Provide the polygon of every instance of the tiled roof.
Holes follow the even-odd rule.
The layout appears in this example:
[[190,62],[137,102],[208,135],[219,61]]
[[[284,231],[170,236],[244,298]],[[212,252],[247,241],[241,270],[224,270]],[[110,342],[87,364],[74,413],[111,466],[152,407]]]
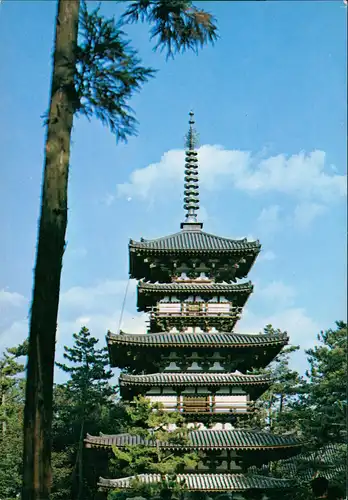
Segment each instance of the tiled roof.
[[[246,430],[217,430],[208,429],[188,432],[189,444],[185,446],[168,443],[161,443],[160,446],[171,449],[178,447],[199,450],[209,449],[220,450],[226,449],[247,450],[264,450],[278,448],[294,447],[298,448],[302,445],[296,439],[291,436],[282,436],[261,432]],[[125,433],[123,434],[92,436],[88,434],[85,442],[88,447],[93,447],[106,448],[114,446],[121,447],[132,445],[145,444],[150,446],[154,446],[155,442],[146,441],[140,436],[136,436]]]
[[318,473],[322,476],[326,477],[329,481],[345,473],[347,460],[347,453],[346,444],[336,445],[338,444],[330,444],[323,447],[316,452],[309,452],[298,455],[290,459],[278,461],[279,467],[283,474],[289,477],[301,477],[302,480],[309,481]]
[[250,347],[248,346],[270,347],[280,345],[284,345],[288,342],[288,337],[286,333],[276,334],[246,334],[224,333],[167,333],[145,334],[114,334],[108,331],[108,344],[147,346],[174,347],[187,347],[191,346],[204,347]]
[[161,283],[148,283],[140,281],[138,285],[140,292],[161,292],[165,291],[172,292],[189,292],[204,291],[220,293],[232,291],[238,293],[244,293],[251,292],[253,288],[251,281],[244,283],[235,284],[235,283],[209,283],[202,281],[200,282],[196,281],[187,283],[183,282]]
[[158,292],[179,293],[197,293],[201,292],[214,294],[233,293],[251,293],[253,289],[253,286],[251,282],[237,284],[227,283],[205,283],[205,281],[192,283],[179,283],[175,282],[169,283],[148,283],[140,281],[138,285],[138,289],[140,293],[154,293]]
[[[191,491],[244,491],[250,489],[264,489],[283,488],[290,487],[293,483],[290,481],[261,476],[237,474],[178,474],[176,480],[182,484],[184,483],[186,488]],[[131,477],[116,479],[108,479],[100,478],[98,484],[101,488],[110,489],[130,489],[132,480],[137,479],[146,484],[153,484],[161,481],[161,476],[158,474],[142,474],[136,477]]]
[[272,381],[271,377],[264,375],[248,375],[232,373],[165,373],[161,373],[142,375],[135,375],[121,374],[119,380],[121,386],[135,386],[172,385],[176,386],[185,385],[195,385],[199,384],[210,385],[233,385],[237,384],[246,385],[254,385],[258,384],[265,385],[270,384]]
[[247,239],[235,240],[217,236],[198,230],[181,230],[181,231],[171,235],[157,239],[149,240],[142,239],[138,242],[131,239],[129,245],[130,249],[160,251],[164,250],[181,251],[227,252],[233,251],[237,253],[247,251],[257,254],[261,248],[259,241],[248,242]]

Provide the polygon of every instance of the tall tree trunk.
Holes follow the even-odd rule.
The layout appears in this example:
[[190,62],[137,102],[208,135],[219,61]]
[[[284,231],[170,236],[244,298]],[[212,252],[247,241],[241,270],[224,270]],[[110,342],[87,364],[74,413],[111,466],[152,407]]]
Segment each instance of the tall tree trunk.
[[279,413],[282,413],[283,409],[284,400],[284,396],[283,392],[280,396],[279,411]]
[[45,161],[37,251],[31,312],[24,423],[24,443],[22,500],[48,500],[51,484],[51,435],[54,361],[61,272],[67,222],[67,199],[70,141],[75,105],[74,73],[76,62],[76,50],[78,31],[78,17],[80,0],[59,0],[57,15],[50,102],[45,152]]
[[3,419],[4,419],[2,423],[2,431],[3,437],[5,437],[7,428],[6,421],[6,411],[5,407],[6,401],[5,391],[3,390],[1,399],[1,403],[3,407]]
[[78,500],[82,500],[83,488],[83,454],[84,424],[84,420],[83,418],[81,425],[79,440],[78,457],[78,491],[77,498]]
[[268,430],[271,431],[272,429],[272,409],[273,399],[273,395],[270,396],[270,397],[268,409]]

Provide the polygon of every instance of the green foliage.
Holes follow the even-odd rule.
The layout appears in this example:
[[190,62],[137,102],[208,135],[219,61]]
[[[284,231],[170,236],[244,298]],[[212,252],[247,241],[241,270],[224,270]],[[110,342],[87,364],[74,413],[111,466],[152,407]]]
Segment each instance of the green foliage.
[[18,362],[18,358],[27,355],[27,341],[17,347],[7,349],[0,361],[0,467],[0,498],[9,499],[16,498],[20,491],[21,485],[21,466],[23,439],[22,431],[23,423],[24,381],[21,376],[24,370],[24,365]]
[[303,418],[303,430],[306,436],[313,438],[317,445],[324,445],[328,443],[345,443],[347,438],[346,426],[347,394],[347,323],[337,321],[335,330],[330,329],[318,335],[319,345],[306,351],[310,367],[307,373],[308,380],[302,386],[302,396],[299,407],[310,415],[311,420]]
[[[264,373],[269,375],[273,378],[273,382],[271,386],[258,400],[255,405],[255,412],[245,421],[244,425],[268,430],[274,433],[281,433],[295,430],[293,420],[289,426],[287,416],[292,410],[292,402],[296,400],[298,391],[302,380],[297,371],[292,370],[289,366],[291,355],[299,350],[299,346],[287,346],[276,356],[269,366],[261,370],[257,370],[257,373]],[[264,329],[264,334],[278,334],[283,333],[278,329],[273,328],[272,325],[267,325]]]
[[167,51],[167,57],[173,57],[177,53],[192,50],[196,52],[202,47],[208,43],[214,43],[218,38],[216,25],[214,17],[209,13],[193,5],[191,1],[181,0],[138,0],[130,3],[122,18],[123,22],[135,23],[139,21],[151,24],[150,34],[150,38],[156,40],[155,50]]
[[304,471],[308,469],[316,473],[327,475],[331,481],[345,485],[345,470],[343,466],[347,459],[347,430],[346,426],[347,412],[347,325],[343,322],[336,322],[336,329],[330,329],[318,335],[319,344],[307,351],[309,366],[307,373],[307,379],[302,382],[298,399],[293,403],[291,417],[293,422],[299,423],[301,436],[306,440],[307,457],[299,462],[298,466],[299,470]]
[[[174,496],[184,489],[176,480],[177,474],[183,471],[185,467],[194,468],[198,461],[198,455],[194,453],[188,453],[182,450],[174,451],[169,451],[163,448],[162,443],[168,443],[183,446],[188,442],[188,431],[182,416],[176,412],[165,412],[160,404],[152,404],[145,397],[137,397],[126,408],[126,431],[133,435],[139,436],[144,440],[144,444],[130,445],[125,448],[112,447],[115,457],[112,461],[112,465],[119,477],[135,476],[132,486],[132,495],[149,497],[154,495],[167,496]],[[141,473],[150,473],[159,474],[163,480],[159,483],[152,485],[145,485],[135,478]],[[110,499],[122,498],[122,492],[115,492],[111,494]]]
[[74,347],[64,347],[64,358],[70,362],[70,365],[59,363],[55,364],[64,371],[70,374],[70,378],[66,386],[75,406],[79,416],[84,418],[108,399],[114,393],[114,389],[108,382],[112,377],[112,370],[105,370],[109,363],[107,351],[107,348],[96,349],[95,347],[99,341],[92,336],[86,327],[82,327],[78,334],[73,334],[74,341]]
[[108,364],[107,348],[97,349],[98,340],[92,337],[88,329],[83,327],[79,333],[73,335],[74,341],[73,348],[65,347],[64,358],[70,363],[66,364],[56,363],[60,368],[70,375],[69,381],[55,387],[54,399],[53,450],[52,462],[53,466],[53,488],[51,498],[56,499],[93,498],[96,491],[97,475],[99,471],[90,463],[88,454],[84,448],[83,441],[86,433],[98,433],[101,428],[111,432],[116,432],[123,413],[119,406],[115,402],[114,398],[115,388],[109,383],[113,373],[106,368]]
[[86,1],[81,3],[79,22],[79,42],[76,53],[75,93],[72,97],[76,114],[86,116],[89,120],[94,116],[110,129],[117,140],[126,141],[129,136],[137,134],[137,122],[129,102],[134,94],[140,90],[143,84],[155,75],[156,70],[142,65],[137,50],[131,47],[130,43],[121,27],[128,23],[147,22],[150,26],[150,38],[156,40],[155,49],[166,50],[168,57],[187,50],[197,51],[199,47],[212,43],[217,39],[217,28],[213,16],[207,12],[194,6],[192,2],[179,0],[154,1],[140,0],[129,4],[118,22],[113,18],[107,19],[100,14],[100,7],[88,13]]
[[[298,488],[290,493],[293,500],[308,500],[312,498],[309,486],[309,480],[317,474],[326,475],[332,484],[336,484],[342,487],[345,483],[345,472],[347,434],[346,430],[347,384],[347,325],[343,322],[337,322],[334,330],[330,329],[318,335],[319,344],[307,351],[309,367],[305,378],[300,378],[297,373],[288,369],[289,354],[298,348],[286,348],[276,357],[274,374],[276,379],[272,387],[261,399],[261,407],[264,411],[263,415],[264,423],[275,432],[295,432],[305,443],[302,453],[299,457],[272,465],[272,473],[281,477],[295,477],[298,482]],[[271,334],[272,327],[268,326]]]
[[89,13],[85,1],[81,6],[79,27],[80,43],[77,50],[76,87],[78,99],[77,112],[89,118],[95,116],[115,134],[118,140],[126,140],[127,136],[135,134],[136,128],[136,120],[128,103],[133,94],[138,91],[145,82],[155,74],[154,70],[140,65],[140,59],[137,55],[137,51],[130,47],[130,42],[125,39],[125,34],[116,23],[114,19],[106,19],[100,15],[100,7]]

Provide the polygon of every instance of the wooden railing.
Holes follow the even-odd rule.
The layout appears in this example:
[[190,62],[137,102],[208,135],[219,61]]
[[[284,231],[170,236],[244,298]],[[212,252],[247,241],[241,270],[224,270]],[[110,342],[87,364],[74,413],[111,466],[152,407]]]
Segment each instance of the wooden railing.
[[203,402],[182,402],[174,406],[168,406],[164,405],[164,411],[178,411],[181,413],[186,413],[213,414],[228,413],[232,414],[245,413],[250,413],[254,411],[254,404],[253,402],[226,404]]
[[208,318],[214,317],[233,318],[239,317],[241,313],[242,309],[241,307],[234,307],[227,311],[208,310],[208,308],[202,307],[196,309],[188,307],[181,307],[180,310],[161,310],[157,305],[149,309],[151,319],[167,317],[171,318],[176,317],[179,318],[185,316]]

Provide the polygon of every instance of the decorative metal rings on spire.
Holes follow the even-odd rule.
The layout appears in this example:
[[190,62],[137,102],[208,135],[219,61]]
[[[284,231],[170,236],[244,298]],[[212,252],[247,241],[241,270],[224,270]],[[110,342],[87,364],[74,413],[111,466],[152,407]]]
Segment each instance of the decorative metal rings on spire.
[[191,111],[189,115],[189,130],[186,136],[186,144],[185,167],[184,202],[184,208],[186,211],[186,218],[185,222],[197,222],[197,212],[199,208],[199,196],[198,173],[198,154],[195,148],[197,146],[198,140],[197,134],[194,128],[194,113]]

